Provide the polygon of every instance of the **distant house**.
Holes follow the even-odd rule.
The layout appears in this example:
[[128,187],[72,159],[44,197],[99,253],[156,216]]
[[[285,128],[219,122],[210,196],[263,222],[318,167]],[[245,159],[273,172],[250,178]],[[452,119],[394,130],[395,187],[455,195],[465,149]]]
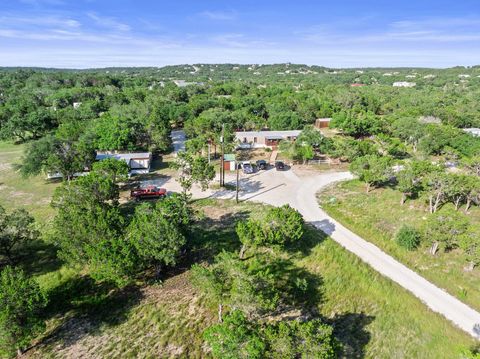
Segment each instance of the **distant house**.
[[349,86],[354,87],[359,87],[366,86],[365,84],[361,83],[353,83]]
[[331,118],[320,118],[315,120],[315,127],[318,128],[328,128],[330,124]]
[[412,82],[401,81],[399,82],[394,82],[393,85],[395,87],[415,87],[416,85],[416,83]]
[[292,130],[288,131],[246,131],[236,132],[235,135],[239,148],[270,148],[275,149],[278,145],[280,141],[284,140],[288,140],[295,141],[301,132],[300,130]]
[[152,154],[149,152],[122,153],[102,152],[97,152],[96,159],[97,161],[101,161],[108,158],[114,158],[118,160],[125,161],[129,168],[129,174],[142,174],[149,173],[151,165],[152,159]]
[[185,87],[193,85],[197,85],[201,86],[205,84],[202,82],[188,82],[185,80],[174,80],[173,83],[178,87]]
[[480,128],[464,128],[466,129],[462,129],[466,132],[476,137],[480,137]]

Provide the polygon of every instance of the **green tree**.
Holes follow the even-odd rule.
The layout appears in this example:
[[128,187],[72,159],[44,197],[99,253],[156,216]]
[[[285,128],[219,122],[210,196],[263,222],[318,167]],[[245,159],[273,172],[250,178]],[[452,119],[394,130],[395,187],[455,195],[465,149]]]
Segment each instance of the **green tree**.
[[391,176],[392,172],[391,163],[391,159],[388,157],[381,157],[372,155],[368,155],[363,157],[358,158],[351,163],[350,168],[351,172],[359,177],[361,181],[365,182],[366,186],[366,192],[368,193],[372,187],[377,186],[387,181]]
[[12,264],[14,263],[14,252],[19,249],[27,243],[35,240],[39,237],[39,233],[35,227],[35,222],[33,217],[24,209],[19,209],[12,211],[9,215],[6,211],[3,206],[0,205],[0,255],[6,257],[8,261]]
[[424,191],[427,197],[429,205],[429,213],[435,213],[439,209],[440,205],[444,202],[447,197],[449,181],[449,176],[443,171],[439,170],[437,171],[433,171],[423,178],[423,185]]
[[34,280],[27,277],[23,271],[7,266],[0,274],[0,355],[7,357],[13,356],[16,350],[20,355],[35,336],[45,330],[45,324],[41,317],[41,312],[47,302],[46,297],[40,289],[39,285]]
[[230,359],[237,359],[264,358],[265,345],[260,335],[258,325],[249,321],[241,311],[236,310],[225,316],[224,322],[209,327],[204,333],[204,339],[212,349],[212,353],[215,358]]
[[473,174],[477,176],[480,176],[480,155],[476,155],[478,156],[468,157],[462,159],[462,164]]
[[198,183],[202,190],[206,190],[210,181],[214,179],[215,175],[215,171],[213,165],[209,164],[207,159],[203,157],[194,155],[189,152],[179,152],[176,160],[174,166],[179,172],[178,180],[183,189],[185,197],[194,183]]
[[459,246],[463,251],[465,253],[468,264],[466,268],[467,271],[472,271],[480,262],[480,239],[478,231],[473,231],[473,227],[470,227],[465,235],[461,236],[459,242]]
[[302,215],[297,211],[288,205],[280,207],[274,207],[268,210],[265,216],[259,219],[255,218],[251,218],[246,221],[241,221],[237,223],[236,230],[238,236],[242,244],[239,255],[240,259],[243,259],[246,251],[249,247],[264,246],[270,245],[279,246],[295,242],[302,238],[304,231],[304,221]]
[[95,162],[93,163],[92,170],[97,173],[104,177],[110,177],[114,183],[119,182],[125,182],[128,178],[129,169],[128,164],[124,161],[113,158],[108,158],[101,161]]
[[267,344],[266,355],[267,358],[315,358],[330,359],[337,358],[337,353],[340,346],[333,336],[333,328],[318,319],[315,319],[303,322],[298,320],[284,321],[267,325],[264,331],[265,340]]
[[383,124],[379,117],[371,112],[364,112],[356,113],[352,111],[343,111],[334,115],[330,124],[330,126],[340,129],[346,135],[352,136],[357,138],[364,137],[376,134],[382,131]]
[[430,254],[435,255],[439,247],[445,251],[458,247],[460,241],[469,228],[469,220],[465,215],[453,210],[447,209],[432,214],[427,220],[425,227],[425,238],[431,242]]
[[423,189],[423,185],[425,184],[424,180],[426,176],[435,171],[443,170],[434,165],[429,161],[413,161],[405,164],[401,170],[396,174],[397,185],[397,189],[402,192],[401,205],[403,205],[408,197],[416,195]]
[[146,203],[139,206],[135,209],[135,213],[127,229],[127,239],[136,250],[145,267],[154,263],[157,267],[157,271],[160,271],[161,266],[167,265],[168,266],[175,265],[182,248],[186,242],[176,223],[171,221],[165,216],[161,206],[155,207]]
[[76,172],[82,172],[92,164],[95,158],[95,152],[92,144],[85,141],[68,139],[66,140],[51,136],[47,136],[27,146],[20,169],[21,174],[26,177],[40,174],[43,171],[53,174],[60,173],[65,180],[71,180]]
[[411,145],[413,149],[413,153],[417,151],[419,141],[425,134],[425,125],[420,123],[417,119],[409,117],[402,117],[392,122],[392,133],[397,137],[403,140],[407,144]]
[[58,256],[72,266],[85,266],[89,268],[90,275],[97,280],[105,280],[112,281],[121,286],[126,284],[131,276],[137,272],[138,257],[134,247],[123,237],[124,219],[118,208],[118,187],[110,174],[104,175],[100,172],[92,171],[87,175],[79,178],[75,181],[57,188],[52,199],[52,206],[58,210],[53,222],[50,240],[59,247]]
[[208,267],[197,265],[192,266],[192,281],[195,286],[207,294],[207,295],[214,303],[218,304],[218,311],[219,321],[222,321],[222,314],[225,305],[241,310],[250,318],[257,317],[267,312],[275,309],[279,305],[280,294],[277,288],[273,274],[265,270],[258,270],[261,266],[254,258],[250,262],[240,260],[235,254],[223,252],[215,257],[215,262]]

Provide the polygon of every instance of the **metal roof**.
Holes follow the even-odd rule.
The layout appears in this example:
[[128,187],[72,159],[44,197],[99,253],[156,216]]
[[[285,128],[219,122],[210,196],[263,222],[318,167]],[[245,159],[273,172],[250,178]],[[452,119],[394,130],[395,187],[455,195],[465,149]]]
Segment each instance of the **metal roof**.
[[236,137],[240,138],[245,137],[255,137],[276,138],[297,137],[301,132],[301,130],[290,130],[288,131],[244,131],[236,132]]
[[96,156],[96,160],[103,160],[109,158],[114,158],[118,160],[123,160],[128,163],[131,159],[148,159],[152,156],[150,152],[138,152],[136,153],[98,153]]

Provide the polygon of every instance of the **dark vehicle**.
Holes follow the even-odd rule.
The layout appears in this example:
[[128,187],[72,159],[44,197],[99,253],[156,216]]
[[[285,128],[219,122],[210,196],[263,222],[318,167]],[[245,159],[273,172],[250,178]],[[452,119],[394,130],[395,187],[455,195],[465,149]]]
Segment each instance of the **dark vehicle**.
[[256,166],[257,166],[259,170],[266,170],[268,167],[268,165],[266,161],[264,160],[260,160],[256,161]]
[[158,198],[162,198],[166,196],[167,192],[166,188],[162,188],[155,186],[148,186],[144,188],[138,188],[131,190],[130,196],[137,201],[142,200],[140,199]]
[[250,174],[254,173],[254,171],[253,166],[249,163],[251,162],[243,162],[242,165],[243,172],[246,174]]
[[275,163],[275,167],[277,171],[281,171],[285,170],[285,164],[281,161],[276,161]]

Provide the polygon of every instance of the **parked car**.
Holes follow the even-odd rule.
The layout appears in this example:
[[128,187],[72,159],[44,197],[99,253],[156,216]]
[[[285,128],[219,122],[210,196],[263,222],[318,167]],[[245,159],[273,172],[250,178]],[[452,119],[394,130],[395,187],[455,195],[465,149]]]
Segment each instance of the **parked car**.
[[162,198],[166,196],[167,195],[167,191],[166,189],[151,185],[144,188],[139,187],[135,189],[131,190],[130,195],[134,200],[138,201],[142,199],[157,198]]
[[257,166],[259,170],[264,170],[268,169],[268,163],[264,160],[257,160],[256,162],[256,166]]
[[281,171],[285,170],[285,164],[281,161],[276,161],[275,163],[275,167],[277,171]]
[[250,174],[254,173],[254,171],[253,167],[250,162],[246,161],[245,161],[243,162],[242,163],[242,168],[244,173],[246,174]]

